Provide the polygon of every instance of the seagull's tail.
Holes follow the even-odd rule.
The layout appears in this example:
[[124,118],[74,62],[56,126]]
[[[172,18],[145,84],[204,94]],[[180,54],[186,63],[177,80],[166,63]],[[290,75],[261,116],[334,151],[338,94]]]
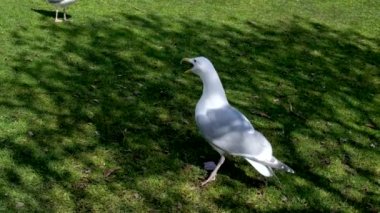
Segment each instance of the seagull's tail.
[[269,162],[265,162],[252,160],[248,158],[245,158],[259,173],[266,177],[270,177],[274,175],[272,168],[285,171],[290,173],[294,173],[294,170],[290,168],[290,167],[278,160],[274,157],[272,157],[272,158]]
[[274,173],[272,169],[268,166],[258,162],[252,160],[247,158],[245,158],[260,174],[266,177],[270,177],[274,175]]
[[290,168],[290,167],[278,160],[274,157],[273,156],[271,160],[267,165],[275,169],[282,170],[290,173],[294,173],[294,170]]

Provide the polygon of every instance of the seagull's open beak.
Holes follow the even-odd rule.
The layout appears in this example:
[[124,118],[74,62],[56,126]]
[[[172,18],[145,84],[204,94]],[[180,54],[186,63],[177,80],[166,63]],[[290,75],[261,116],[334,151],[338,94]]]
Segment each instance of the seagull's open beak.
[[[184,58],[181,60],[181,64],[183,64],[185,62],[191,65],[192,67],[193,65],[192,60],[189,58]],[[190,73],[192,69],[191,67],[190,69],[186,70],[185,73]]]

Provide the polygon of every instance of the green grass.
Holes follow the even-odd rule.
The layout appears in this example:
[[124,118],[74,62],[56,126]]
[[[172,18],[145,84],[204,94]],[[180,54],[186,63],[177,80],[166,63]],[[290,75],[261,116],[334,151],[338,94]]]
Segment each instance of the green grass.
[[[299,211],[380,212],[380,38],[380,4],[376,1],[284,1],[245,0],[223,1],[136,0],[132,1],[106,0],[89,1],[81,0],[69,9],[70,22],[55,25],[53,8],[42,0],[1,0],[0,39],[0,211],[43,212],[206,212]],[[268,182],[241,159],[229,158],[222,167],[216,181],[203,189],[198,185],[207,175],[202,167],[204,162],[210,160],[217,161],[219,157],[198,133],[193,117],[194,107],[201,93],[201,84],[197,77],[183,74],[184,68],[179,63],[181,58],[202,55],[212,60],[220,74],[231,103],[244,112],[258,130],[262,131],[272,143],[275,155],[294,169],[295,175],[277,172],[279,182],[273,179]]]

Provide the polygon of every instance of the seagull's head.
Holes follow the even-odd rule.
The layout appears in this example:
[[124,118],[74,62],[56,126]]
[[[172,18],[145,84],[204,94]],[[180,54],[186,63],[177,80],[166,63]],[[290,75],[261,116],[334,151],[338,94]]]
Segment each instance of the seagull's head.
[[181,61],[181,63],[186,63],[192,66],[191,67],[191,68],[184,72],[187,72],[185,73],[191,72],[201,77],[208,74],[210,72],[214,72],[215,70],[211,62],[206,58],[202,56],[198,57],[192,58],[183,58]]

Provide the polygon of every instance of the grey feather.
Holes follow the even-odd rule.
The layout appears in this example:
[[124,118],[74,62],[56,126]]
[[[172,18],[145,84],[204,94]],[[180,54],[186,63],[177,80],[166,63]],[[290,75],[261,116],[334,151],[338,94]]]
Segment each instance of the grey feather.
[[256,131],[246,117],[237,110],[229,105],[225,107],[208,111],[206,115],[197,115],[196,120],[197,124],[203,136],[214,146],[228,154],[235,155],[243,155],[254,156],[260,154],[266,148],[270,148],[270,145],[260,132]]

